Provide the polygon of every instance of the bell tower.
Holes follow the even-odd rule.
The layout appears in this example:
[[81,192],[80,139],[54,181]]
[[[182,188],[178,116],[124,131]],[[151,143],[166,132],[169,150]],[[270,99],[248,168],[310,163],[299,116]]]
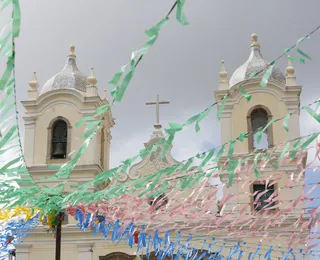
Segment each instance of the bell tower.
[[[251,74],[262,70],[268,66],[268,62],[263,57],[260,51],[260,45],[258,42],[257,35],[253,34],[252,37],[251,52],[247,61],[241,66],[237,68],[228,82],[224,62],[222,62],[222,68],[220,74],[219,88],[215,93],[216,100],[221,104],[222,98],[227,94],[229,94],[224,107],[221,113],[221,130],[222,142],[224,143],[237,138],[241,132],[245,133],[250,132],[249,138],[242,143],[236,142],[234,154],[242,154],[252,152],[256,149],[266,149],[287,140],[291,140],[300,136],[299,114],[295,113],[290,117],[289,126],[289,133],[285,130],[281,123],[272,124],[269,128],[265,130],[259,143],[255,138],[255,134],[259,128],[265,125],[270,121],[274,119],[280,118],[299,109],[300,103],[301,86],[297,86],[293,68],[290,59],[289,61],[285,76],[279,68],[273,67],[267,86],[261,88],[260,84],[264,71],[252,79],[248,80]],[[253,95],[249,103],[237,88],[241,84],[247,95]]]
[[[109,104],[105,94],[104,99],[98,95],[97,82],[92,68],[89,77],[85,76],[77,67],[76,62],[75,47],[71,46],[66,65],[63,70],[47,81],[39,92],[39,86],[36,74],[35,72],[33,78],[29,83],[31,90],[28,91],[28,100],[22,102],[26,111],[24,116],[25,128],[25,154],[26,162],[30,172],[36,181],[54,174],[53,170],[47,168],[45,164],[63,165],[73,156],[72,152],[77,151],[84,141],[81,137],[84,132],[84,127],[75,127],[76,123],[85,116],[93,116],[99,106]],[[79,185],[93,178],[96,174],[109,167],[109,159],[111,135],[109,130],[115,125],[110,111],[100,116],[104,118],[100,131],[93,137],[87,150],[80,159],[79,163],[75,167],[66,189],[72,184]]]
[[[264,71],[249,80],[252,74],[259,72],[267,67],[269,63],[264,59],[260,51],[257,35],[252,34],[251,52],[249,58],[243,65],[236,69],[229,81],[224,62],[222,63],[218,90],[214,92],[219,108],[222,104],[222,100],[225,95],[228,95],[220,116],[221,130],[221,139],[222,144],[235,140],[241,133],[249,133],[248,138],[244,139],[243,142],[237,141],[234,148],[233,158],[227,158],[228,146],[226,146],[224,156],[221,157],[220,166],[227,162],[228,159],[236,159],[243,158],[252,153],[256,154],[277,147],[273,152],[273,156],[279,158],[283,147],[279,147],[279,144],[300,137],[299,113],[293,113],[300,109],[300,96],[302,87],[297,85],[293,67],[290,60],[286,69],[286,77],[279,68],[273,67],[270,77],[266,86],[262,87],[260,83],[264,74]],[[247,173],[239,172],[235,175],[233,185],[228,188],[230,193],[237,194],[247,192],[255,195],[233,200],[230,204],[250,205],[246,211],[248,214],[261,210],[266,204],[265,200],[275,191],[279,194],[278,201],[268,206],[280,209],[286,206],[282,201],[296,200],[303,191],[302,185],[304,180],[301,180],[301,186],[294,187],[291,189],[286,188],[285,186],[291,173],[297,174],[297,170],[295,158],[284,167],[275,169],[269,165],[261,172],[261,177],[255,183],[256,177],[252,170],[247,177]],[[283,126],[282,121],[271,124],[262,134],[260,142],[256,139],[256,132],[265,126],[272,120],[283,117],[292,112],[288,125],[289,131],[287,132]],[[257,202],[255,199],[260,192],[265,191],[267,182],[269,183],[274,182]],[[248,178],[248,183],[253,183],[244,190],[243,185],[246,178]],[[243,94],[244,92],[251,96],[249,102]],[[226,182],[228,182],[228,174],[223,174]],[[250,166],[254,164],[253,159],[249,161]],[[238,88],[242,85],[242,91]]]

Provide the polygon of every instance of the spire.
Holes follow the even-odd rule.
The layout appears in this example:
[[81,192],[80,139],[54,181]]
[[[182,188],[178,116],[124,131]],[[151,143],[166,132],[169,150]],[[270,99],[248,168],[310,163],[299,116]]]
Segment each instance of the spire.
[[225,70],[225,64],[223,59],[221,62],[221,70],[219,74],[220,76],[219,85],[219,89],[222,90],[227,90],[229,88],[228,79],[228,74]]
[[288,64],[286,70],[286,86],[296,86],[296,78],[294,74],[294,68],[292,64],[292,61],[290,60],[290,56],[288,56]]
[[107,90],[105,88],[104,91],[104,99],[107,100],[108,100],[107,94]]
[[251,35],[252,42],[251,47],[254,49],[260,49],[260,44],[258,42],[258,37],[255,33]]
[[76,59],[75,50],[75,46],[73,45],[71,45],[69,49],[70,51],[69,55],[67,56],[72,59]]
[[95,76],[94,74],[94,70],[95,69],[91,68],[90,76],[87,79],[86,96],[89,97],[93,97],[98,96],[98,91],[96,85],[97,81]]
[[39,84],[37,78],[36,72],[34,72],[33,75],[33,77],[31,81],[29,81],[29,85],[31,88],[31,90],[28,90],[28,100],[36,100],[38,98],[39,94],[38,90],[39,86]]
[[33,75],[33,77],[31,81],[29,81],[29,86],[30,86],[32,90],[36,90],[40,87],[39,86],[37,78],[36,72],[34,72]]
[[87,83],[88,81],[89,86],[95,86],[97,82],[96,78],[94,74],[94,70],[92,67],[91,69],[90,75],[87,79]]

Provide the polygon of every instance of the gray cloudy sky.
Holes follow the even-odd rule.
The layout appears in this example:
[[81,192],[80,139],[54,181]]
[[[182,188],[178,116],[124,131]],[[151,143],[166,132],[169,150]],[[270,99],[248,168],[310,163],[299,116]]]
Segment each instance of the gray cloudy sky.
[[[157,92],[161,99],[170,100],[172,104],[163,106],[161,110],[161,122],[164,127],[169,122],[182,123],[189,117],[201,111],[214,101],[213,92],[217,87],[221,59],[224,59],[230,77],[235,69],[247,60],[250,51],[251,33],[258,33],[262,53],[267,60],[273,59],[320,23],[318,11],[320,7],[319,0],[300,1],[296,0],[270,0],[266,1],[238,0],[219,1],[211,0],[186,0],[185,13],[191,25],[184,27],[177,22],[174,16],[161,32],[160,37],[152,49],[139,65],[122,102],[113,108],[113,115],[116,119],[116,126],[112,130],[111,166],[115,166],[122,160],[134,155],[150,137],[155,121],[155,108],[143,105],[145,101],[155,100]],[[78,67],[88,75],[90,67],[94,67],[99,86],[100,94],[106,87],[109,95],[112,88],[106,84],[121,66],[128,62],[132,51],[141,47],[147,39],[143,31],[151,27],[163,18],[175,0],[53,0],[21,0],[22,20],[21,36],[16,42],[17,58],[17,69],[18,101],[26,99],[32,72],[36,70],[41,87],[51,77],[64,67],[70,44],[75,44]],[[177,160],[183,159],[220,143],[220,126],[215,117],[216,109],[201,125],[201,132],[196,134],[192,128],[179,134],[174,143],[173,153]],[[313,58],[312,62],[307,61],[305,65],[295,64],[298,85],[303,85],[302,104],[306,104],[319,97],[319,80],[320,58],[319,45],[320,31],[309,40],[304,42],[302,48]],[[302,134],[320,129],[315,122],[302,114],[301,122]],[[282,60],[277,64],[284,71],[286,61]],[[20,104],[20,111],[24,111]]]

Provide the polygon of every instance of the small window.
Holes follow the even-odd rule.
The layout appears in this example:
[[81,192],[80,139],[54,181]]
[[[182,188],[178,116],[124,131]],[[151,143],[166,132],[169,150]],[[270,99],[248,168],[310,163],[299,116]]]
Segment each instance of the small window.
[[157,210],[164,206],[168,203],[168,199],[166,195],[163,192],[162,194],[155,198],[151,198],[148,200],[148,204],[155,207],[155,210]]
[[57,120],[53,125],[52,131],[51,150],[51,159],[65,159],[67,155],[67,142],[68,130],[67,123],[63,120]]
[[[257,202],[257,203],[253,205],[253,206],[256,211],[260,211],[261,210],[266,206],[271,207],[275,206],[275,202],[273,202],[271,203],[266,201],[275,191],[275,187],[276,186],[272,185],[268,187],[267,188],[268,191],[261,196],[260,197]],[[253,199],[253,203],[262,191],[263,193],[266,189],[266,185],[264,184],[253,184],[253,193],[255,194]]]

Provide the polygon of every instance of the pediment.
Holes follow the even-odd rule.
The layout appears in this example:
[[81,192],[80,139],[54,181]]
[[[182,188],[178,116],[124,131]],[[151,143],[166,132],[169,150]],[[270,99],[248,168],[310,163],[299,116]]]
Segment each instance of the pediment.
[[[142,177],[156,172],[163,169],[170,167],[179,163],[172,157],[171,152],[171,148],[167,151],[166,155],[161,159],[162,147],[161,145],[157,150],[149,154],[139,162],[131,167],[127,172],[123,172],[118,175],[118,182],[122,183]],[[144,145],[148,148],[159,141],[159,138],[154,138]]]

